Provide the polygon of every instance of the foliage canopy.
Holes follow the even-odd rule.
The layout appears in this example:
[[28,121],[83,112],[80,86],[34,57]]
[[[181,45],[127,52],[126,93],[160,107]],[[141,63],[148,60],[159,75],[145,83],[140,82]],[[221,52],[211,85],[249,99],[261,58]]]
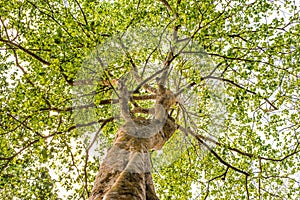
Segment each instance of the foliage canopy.
[[[87,199],[102,157],[109,145],[113,140],[119,126],[110,100],[113,96],[115,86],[110,83],[128,74],[132,66],[132,61],[142,70],[145,62],[155,46],[145,47],[141,38],[130,50],[132,58],[124,57],[117,59],[97,78],[101,80],[90,94],[92,102],[74,105],[74,88],[78,82],[78,73],[87,59],[110,39],[133,30],[166,30],[171,32],[175,29],[180,39],[193,42],[204,52],[205,65],[177,61],[174,80],[184,76],[184,84],[190,84],[182,98],[192,96],[196,101],[189,105],[183,103],[178,109],[179,117],[177,121],[183,131],[178,131],[165,146],[162,151],[153,153],[153,174],[157,192],[162,199],[296,199],[300,192],[300,140],[299,136],[300,120],[300,65],[300,39],[299,8],[296,1],[260,1],[226,0],[183,1],[179,0],[144,1],[44,0],[14,0],[8,1],[0,0],[0,58],[0,91],[1,104],[0,117],[0,199]],[[225,108],[220,121],[213,114],[215,104],[214,95],[216,91],[221,91]],[[97,119],[74,120],[79,115],[90,112],[90,108],[97,114]],[[93,134],[98,127],[102,128],[100,134],[96,134],[98,143],[92,143]],[[164,52],[154,52],[153,62],[165,56]],[[215,121],[222,122],[217,128],[212,128]],[[169,158],[174,154],[178,155],[169,161],[163,160]],[[181,88],[169,88],[178,92]],[[188,119],[191,114],[195,120]],[[145,64],[146,70],[151,68]],[[157,36],[163,33],[158,31]]]

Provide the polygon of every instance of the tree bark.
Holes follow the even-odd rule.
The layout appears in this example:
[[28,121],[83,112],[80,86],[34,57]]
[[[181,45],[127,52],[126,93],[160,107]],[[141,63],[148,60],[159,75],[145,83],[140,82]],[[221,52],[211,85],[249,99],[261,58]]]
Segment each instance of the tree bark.
[[[165,142],[170,138],[177,128],[172,117],[168,117],[161,131],[150,137],[137,137],[137,135],[131,133],[130,125],[126,124],[119,129],[112,147],[108,152],[104,160],[101,165],[94,184],[89,200],[156,200],[160,199],[156,195],[152,179],[151,171],[150,156],[149,150],[156,150],[161,149]],[[150,120],[142,118],[137,118],[133,121],[141,127],[146,127],[147,125],[151,125]]]

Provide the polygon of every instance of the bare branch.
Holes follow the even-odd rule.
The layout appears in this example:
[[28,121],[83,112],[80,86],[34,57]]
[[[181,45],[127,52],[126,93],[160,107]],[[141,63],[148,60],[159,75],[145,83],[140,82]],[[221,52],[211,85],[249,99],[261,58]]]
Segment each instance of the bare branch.
[[210,183],[215,180],[219,178],[222,178],[220,179],[225,180],[225,178],[229,169],[229,167],[227,167],[224,173],[221,174],[209,180],[207,185],[206,194],[204,198],[204,200],[207,199],[208,196],[210,191]]
[[173,10],[170,5],[166,0],[159,0],[166,6],[167,10],[171,13],[174,13]]
[[9,113],[6,115],[8,115],[20,124],[27,129],[31,131],[37,135],[43,138],[45,138],[45,136],[44,136],[40,133],[36,131],[35,131],[31,128],[29,127],[23,122],[19,120],[14,116]]
[[[219,80],[225,82],[227,82],[241,89],[245,90],[245,91],[254,95],[258,95],[257,93],[246,88],[241,85],[238,84],[231,80],[225,78],[213,76],[205,76],[207,77],[203,77],[202,80],[208,79],[212,79]],[[271,106],[276,110],[278,110],[278,108],[271,102],[266,98],[262,98],[267,102],[268,102],[270,106]]]
[[272,158],[260,156],[257,156],[253,154],[245,152],[239,149],[222,144],[214,140],[213,138],[201,136],[202,135],[197,135],[190,130],[178,125],[180,130],[184,132],[185,133],[189,133],[195,135],[194,137],[198,137],[201,140],[205,140],[213,143],[217,145],[228,149],[229,150],[236,152],[242,155],[246,156],[250,158],[252,158],[256,157],[262,160],[267,160],[277,162],[281,162],[298,153],[300,153],[300,149],[298,149],[300,144],[298,143],[293,151],[289,154],[281,158]]
[[198,85],[194,82],[191,83],[186,86],[185,86],[178,91],[175,95],[176,96],[178,96],[186,90],[191,88],[196,85]]
[[245,179],[245,188],[247,196],[247,200],[250,200],[249,192],[248,185],[248,177],[246,174]]
[[3,171],[14,158],[22,153],[22,152],[30,147],[37,142],[41,140],[40,139],[36,139],[29,143],[16,153],[13,155],[9,157],[0,157],[0,160],[7,160],[7,161],[0,169],[0,173],[1,175]]
[[50,65],[50,62],[47,61],[43,59],[36,54],[29,50],[23,47],[18,44],[15,43],[8,40],[6,40],[2,38],[0,38],[0,42],[1,41],[9,45],[15,46],[16,47],[29,55],[36,59],[42,63],[46,65]]
[[[69,112],[74,110],[90,108],[97,107],[97,105],[103,105],[111,104],[115,104],[119,103],[119,99],[103,99],[105,100],[100,100],[100,102],[96,105],[97,104],[92,103],[90,104],[74,106],[65,108],[60,108],[54,107],[42,108],[38,110],[42,111],[48,111],[65,112]],[[156,99],[156,95],[154,94],[150,94],[152,95],[133,96],[129,97],[132,98],[134,100],[142,100],[140,101],[149,100],[154,100]]]
[[77,0],[74,0],[78,6],[83,16],[86,26],[88,25],[88,22],[85,14],[81,6]]
[[104,119],[101,119],[97,121],[93,121],[85,124],[77,124],[70,127],[66,130],[65,131],[61,131],[53,133],[47,136],[44,136],[44,138],[49,138],[54,136],[55,135],[63,134],[64,133],[69,132],[77,128],[80,128],[90,126],[97,124],[107,122],[105,123],[111,122],[120,117],[118,116],[113,117]]
[[235,167],[230,164],[221,158],[208,144],[203,141],[201,137],[190,130],[182,127],[178,125],[179,126],[179,130],[183,131],[184,133],[189,134],[192,136],[198,141],[200,145],[204,145],[220,162],[226,166],[234,170],[247,176],[251,175],[249,173]]
[[[161,73],[165,70],[167,69],[164,68],[162,69],[161,69],[157,71],[153,74],[147,78],[145,79],[140,83],[139,84],[133,91],[134,93],[138,92],[140,88],[144,86],[146,83],[150,81]],[[157,92],[155,91],[157,90],[153,91],[151,92]]]

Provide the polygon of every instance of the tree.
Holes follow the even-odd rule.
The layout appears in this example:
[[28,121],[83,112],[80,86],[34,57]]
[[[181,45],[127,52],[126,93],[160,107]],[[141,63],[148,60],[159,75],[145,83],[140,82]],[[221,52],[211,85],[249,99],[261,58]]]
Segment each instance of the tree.
[[89,199],[103,199],[108,199],[296,199],[300,193],[299,100],[299,43],[299,8],[296,1],[201,1],[101,1],[69,0],[59,1],[51,0],[39,1],[29,0],[19,1],[0,1],[1,89],[0,150],[0,197],[7,199]]

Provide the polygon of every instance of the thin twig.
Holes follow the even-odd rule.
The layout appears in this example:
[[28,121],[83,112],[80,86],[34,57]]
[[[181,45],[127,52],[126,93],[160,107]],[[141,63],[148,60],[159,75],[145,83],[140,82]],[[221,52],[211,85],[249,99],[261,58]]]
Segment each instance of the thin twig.
[[230,164],[221,158],[212,148],[199,137],[200,136],[196,134],[192,131],[188,129],[184,128],[180,126],[179,125],[179,130],[184,131],[182,132],[187,133],[194,137],[199,143],[200,144],[205,146],[219,161],[226,166],[234,170],[247,176],[251,175],[249,173],[235,167]]

